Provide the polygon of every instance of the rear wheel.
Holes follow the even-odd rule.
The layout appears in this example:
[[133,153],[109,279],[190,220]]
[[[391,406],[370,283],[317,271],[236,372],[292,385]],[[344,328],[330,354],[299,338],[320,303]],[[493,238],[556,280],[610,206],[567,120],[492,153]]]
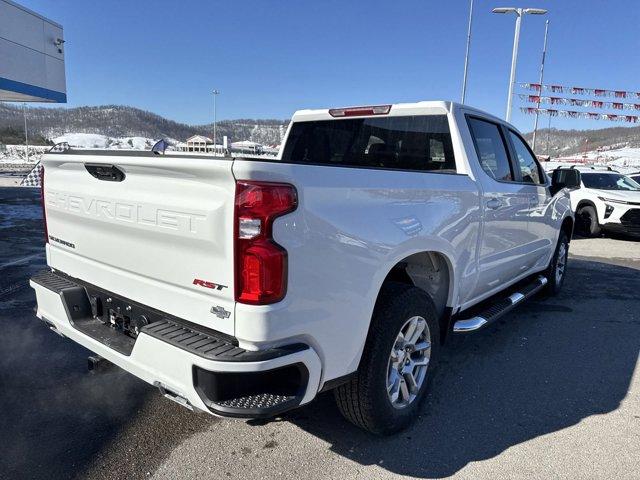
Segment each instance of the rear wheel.
[[566,269],[568,260],[569,240],[567,234],[561,230],[554,255],[546,272],[545,275],[548,281],[545,291],[548,295],[555,295],[559,293],[563,285],[566,274]]
[[592,237],[599,236],[601,232],[601,228],[599,224],[596,209],[591,206],[584,206],[579,209],[576,216],[577,220],[579,233],[585,236]]
[[421,403],[425,396],[439,353],[439,325],[435,307],[429,295],[415,287],[398,283],[390,283],[383,288],[376,305],[369,334],[356,376],[349,382],[335,389],[335,397],[341,413],[351,422],[364,429],[376,434],[390,434],[405,428],[417,417]]

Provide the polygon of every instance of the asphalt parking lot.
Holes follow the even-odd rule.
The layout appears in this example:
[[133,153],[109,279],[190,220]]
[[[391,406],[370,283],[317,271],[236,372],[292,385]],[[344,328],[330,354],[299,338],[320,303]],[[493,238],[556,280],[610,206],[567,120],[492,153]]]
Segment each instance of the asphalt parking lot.
[[485,331],[466,337],[458,337],[446,347],[420,418],[412,428],[391,438],[375,438],[343,421],[329,393],[275,421],[263,422],[220,419],[203,414],[194,414],[163,398],[151,387],[118,369],[101,374],[86,373],[88,351],[48,330],[33,314],[35,298],[26,280],[45,265],[38,191],[0,187],[0,444],[0,478],[74,478],[107,479],[244,478],[395,478],[399,476],[429,478],[640,478],[640,371],[637,367],[640,348],[640,242],[606,238],[573,240],[567,280],[562,293],[557,298],[533,300]]

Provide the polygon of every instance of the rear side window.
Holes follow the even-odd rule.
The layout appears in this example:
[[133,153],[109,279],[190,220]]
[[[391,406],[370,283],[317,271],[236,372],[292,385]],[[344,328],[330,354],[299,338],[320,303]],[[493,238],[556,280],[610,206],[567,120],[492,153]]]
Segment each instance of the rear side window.
[[521,172],[522,181],[526,183],[541,184],[545,181],[540,171],[537,161],[522,138],[513,131],[509,130],[509,134],[511,139],[518,162],[518,166]]
[[446,115],[428,115],[422,116],[384,117],[302,122],[294,123],[285,146],[283,157],[283,162],[323,165],[427,171],[456,172],[452,142]]
[[513,181],[513,175],[505,143],[502,134],[498,125],[490,122],[475,118],[469,118],[468,122],[474,142],[478,158],[483,169],[489,176],[499,181]]

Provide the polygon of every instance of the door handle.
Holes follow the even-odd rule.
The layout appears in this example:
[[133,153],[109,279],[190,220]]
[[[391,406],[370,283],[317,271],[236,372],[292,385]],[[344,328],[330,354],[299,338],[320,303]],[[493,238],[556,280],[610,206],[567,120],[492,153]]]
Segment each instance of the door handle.
[[500,208],[503,204],[501,200],[497,198],[490,198],[492,199],[488,200],[486,204],[487,208],[495,210]]
[[99,180],[120,182],[124,180],[125,176],[124,172],[117,167],[113,165],[91,164],[85,164],[85,168],[91,175]]

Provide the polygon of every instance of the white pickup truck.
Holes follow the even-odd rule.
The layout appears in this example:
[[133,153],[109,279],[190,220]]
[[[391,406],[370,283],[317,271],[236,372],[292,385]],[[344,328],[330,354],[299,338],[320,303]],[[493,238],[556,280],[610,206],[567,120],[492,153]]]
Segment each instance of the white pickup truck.
[[334,389],[338,406],[348,420],[372,432],[385,435],[407,426],[417,415],[443,343],[450,334],[478,331],[541,289],[556,294],[563,282],[574,221],[567,189],[579,186],[579,173],[566,170],[550,181],[519,132],[502,120],[461,104],[436,102],[298,111],[293,117],[282,152],[277,159],[220,158],[197,154],[66,150],[44,156],[43,194],[48,269],[30,279],[37,296],[37,316],[54,330],[160,389],[163,394],[191,409],[225,416],[256,417],[275,415],[311,401],[319,392]]

